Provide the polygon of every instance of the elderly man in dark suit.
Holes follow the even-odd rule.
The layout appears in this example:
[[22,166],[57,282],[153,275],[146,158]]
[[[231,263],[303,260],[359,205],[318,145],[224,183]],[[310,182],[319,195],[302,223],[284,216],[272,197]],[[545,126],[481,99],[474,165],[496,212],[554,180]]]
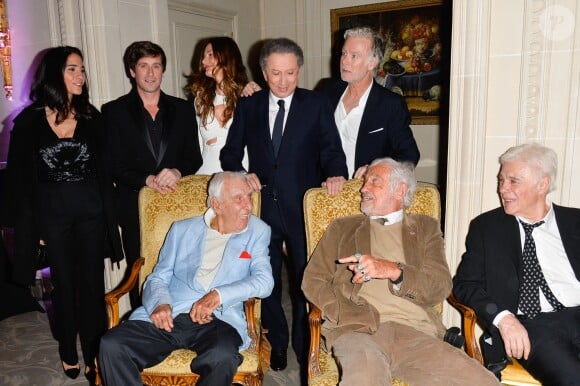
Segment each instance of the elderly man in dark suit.
[[383,43],[379,36],[367,26],[348,29],[344,34],[345,39],[340,60],[341,81],[331,82],[325,89],[335,109],[334,116],[339,131],[349,170],[349,176],[362,177],[367,165],[376,158],[389,157],[399,161],[407,161],[417,165],[420,154],[409,125],[411,120],[404,98],[379,85],[373,78],[382,57]]
[[292,342],[299,361],[305,365],[307,349],[307,323],[305,299],[299,288],[306,261],[305,233],[303,224],[302,199],[306,190],[324,183],[332,195],[341,190],[347,175],[347,170],[339,136],[333,119],[330,105],[324,96],[297,87],[303,56],[301,48],[289,39],[281,38],[269,41],[263,48],[260,57],[260,64],[269,89],[239,100],[227,140],[220,157],[223,170],[243,171],[242,162],[246,146],[249,160],[249,181],[253,189],[262,191],[261,217],[272,227],[270,253],[275,283],[273,294],[262,302],[262,319],[272,345],[271,366],[273,370],[283,370],[287,364],[286,352],[289,340],[288,327],[281,304],[281,272],[284,259],[283,244],[287,247],[289,259],[290,284],[293,296],[293,321]]
[[557,172],[557,155],[552,149],[536,144],[524,144],[508,149],[499,159],[501,166],[498,178],[498,190],[502,206],[479,216],[472,221],[466,241],[466,249],[454,280],[454,295],[458,300],[474,309],[488,336],[483,345],[485,359],[489,367],[498,368],[498,364],[507,363],[507,357],[515,358],[544,385],[580,385],[580,209],[557,206],[547,199],[547,194],[554,189]]
[[[129,268],[140,255],[140,244],[138,210],[138,193],[142,187],[148,186],[163,194],[173,191],[180,177],[195,173],[202,163],[197,134],[197,125],[193,106],[181,99],[167,95],[161,91],[161,84],[166,65],[166,57],[162,48],[156,44],[148,41],[133,42],[126,50],[123,59],[126,72],[133,86],[132,90],[127,94],[102,106],[102,112],[107,126],[109,159],[117,190],[119,222],[122,229],[123,245]],[[131,303],[133,308],[139,305],[138,288],[131,292]]]

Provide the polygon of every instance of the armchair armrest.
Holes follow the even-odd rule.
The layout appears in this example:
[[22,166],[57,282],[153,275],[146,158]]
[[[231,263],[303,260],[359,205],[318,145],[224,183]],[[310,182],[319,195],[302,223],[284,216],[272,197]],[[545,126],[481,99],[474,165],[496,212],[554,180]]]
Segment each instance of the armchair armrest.
[[131,268],[130,275],[116,288],[105,295],[105,300],[107,311],[109,316],[108,329],[112,328],[119,324],[119,299],[130,291],[136,284],[138,280],[140,270],[146,259],[142,257],[135,261]]
[[322,374],[322,370],[320,362],[321,325],[322,317],[321,310],[311,303],[309,303],[310,310],[309,317],[310,341],[309,355],[308,364],[309,362],[308,371],[308,377],[309,379]]
[[244,302],[247,325],[248,334],[251,340],[250,347],[247,349],[253,352],[259,352],[260,332],[260,325],[257,323],[255,314],[256,310],[256,304],[260,300],[256,298],[250,298]]
[[448,302],[462,314],[463,331],[466,341],[465,345],[467,354],[472,358],[477,359],[483,366],[484,361],[475,336],[475,327],[477,319],[476,315],[473,309],[461,303],[451,294],[447,297]]

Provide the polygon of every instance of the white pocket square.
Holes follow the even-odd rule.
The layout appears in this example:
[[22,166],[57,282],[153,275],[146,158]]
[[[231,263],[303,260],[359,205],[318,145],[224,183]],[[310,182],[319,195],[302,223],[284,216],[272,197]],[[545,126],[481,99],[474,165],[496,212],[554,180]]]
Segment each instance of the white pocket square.
[[381,127],[381,128],[368,132],[368,134],[370,134],[382,131],[385,129]]

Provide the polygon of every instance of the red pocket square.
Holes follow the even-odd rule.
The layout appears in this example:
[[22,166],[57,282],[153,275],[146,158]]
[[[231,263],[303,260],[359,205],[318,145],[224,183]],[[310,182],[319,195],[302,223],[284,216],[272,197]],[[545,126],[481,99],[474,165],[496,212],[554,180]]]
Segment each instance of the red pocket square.
[[243,251],[240,255],[240,258],[245,259],[250,259],[251,257],[251,256],[247,251]]

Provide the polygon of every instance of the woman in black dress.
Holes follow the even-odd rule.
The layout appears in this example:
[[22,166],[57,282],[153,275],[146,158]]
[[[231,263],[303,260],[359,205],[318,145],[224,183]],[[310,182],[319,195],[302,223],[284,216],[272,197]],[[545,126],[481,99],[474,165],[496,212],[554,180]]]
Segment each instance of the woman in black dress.
[[65,46],[49,49],[45,54],[36,72],[30,94],[33,103],[22,111],[15,119],[8,159],[8,189],[12,191],[11,199],[15,210],[14,228],[15,236],[14,244],[15,268],[13,280],[27,284],[34,280],[34,253],[40,240],[45,241],[53,288],[51,295],[54,317],[55,337],[59,343],[59,352],[65,374],[75,379],[81,371],[75,342],[79,334],[87,378],[93,384],[95,373],[95,359],[98,354],[99,341],[106,328],[106,314],[104,302],[104,256],[110,256],[114,262],[122,259],[122,251],[111,202],[112,183],[103,160],[105,133],[99,112],[90,104],[82,54],[78,48]]

